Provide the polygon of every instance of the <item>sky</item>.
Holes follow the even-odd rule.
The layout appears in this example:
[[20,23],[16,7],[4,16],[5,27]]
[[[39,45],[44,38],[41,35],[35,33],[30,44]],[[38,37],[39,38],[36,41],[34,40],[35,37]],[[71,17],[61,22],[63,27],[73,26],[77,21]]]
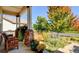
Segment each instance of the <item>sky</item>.
[[32,17],[33,21],[31,22],[35,23],[37,18],[37,16],[42,16],[48,18],[47,16],[48,8],[47,6],[35,6],[33,7],[32,8]]
[[74,15],[75,15],[79,16],[79,6],[74,6],[72,7],[71,8],[71,9]]
[[[47,18],[48,19],[47,15],[48,7],[46,6],[33,6],[32,9],[32,22],[35,23],[36,22],[37,16],[42,16]],[[73,14],[79,16],[79,6],[72,6],[70,7]]]

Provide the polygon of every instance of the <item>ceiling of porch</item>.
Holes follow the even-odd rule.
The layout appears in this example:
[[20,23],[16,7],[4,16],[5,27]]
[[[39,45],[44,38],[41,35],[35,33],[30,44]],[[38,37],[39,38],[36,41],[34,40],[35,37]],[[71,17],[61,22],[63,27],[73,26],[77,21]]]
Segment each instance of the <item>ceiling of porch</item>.
[[1,6],[0,9],[2,10],[3,14],[13,15],[16,16],[22,13],[26,8],[26,6]]

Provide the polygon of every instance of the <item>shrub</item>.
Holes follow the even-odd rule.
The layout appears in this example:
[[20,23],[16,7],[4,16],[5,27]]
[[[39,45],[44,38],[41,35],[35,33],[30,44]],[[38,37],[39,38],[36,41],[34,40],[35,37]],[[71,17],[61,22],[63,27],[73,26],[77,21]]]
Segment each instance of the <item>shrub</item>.
[[62,48],[66,45],[68,44],[68,40],[65,40],[68,38],[50,38],[44,41],[46,45],[46,50],[50,51],[54,51],[58,49],[58,48]]
[[79,37],[73,37],[72,36],[71,41],[74,41],[79,42]]

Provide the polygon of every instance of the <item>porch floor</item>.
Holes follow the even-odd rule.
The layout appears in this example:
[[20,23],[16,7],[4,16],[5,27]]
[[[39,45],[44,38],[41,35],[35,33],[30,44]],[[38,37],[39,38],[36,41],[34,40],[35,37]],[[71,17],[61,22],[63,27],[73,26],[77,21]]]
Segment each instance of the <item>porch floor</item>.
[[[18,46],[19,44],[19,48],[18,49],[16,48],[9,50],[8,53],[33,53],[35,52],[31,50],[30,47],[25,46],[24,47],[23,42],[19,42]],[[0,46],[0,53],[5,53],[4,49],[1,49],[2,48],[5,46],[3,44]]]
[[8,53],[34,53],[34,51],[31,51],[30,47],[25,47],[23,44],[23,42],[19,42],[19,48],[18,49],[16,48],[9,51]]

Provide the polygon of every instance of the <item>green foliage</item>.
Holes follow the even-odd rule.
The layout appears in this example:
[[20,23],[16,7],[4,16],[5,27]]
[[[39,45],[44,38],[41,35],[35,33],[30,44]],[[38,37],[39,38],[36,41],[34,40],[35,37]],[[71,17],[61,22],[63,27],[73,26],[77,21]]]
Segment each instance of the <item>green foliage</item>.
[[79,42],[79,37],[73,37],[72,36],[71,41],[74,41]]
[[39,16],[38,15],[37,20],[36,24],[33,24],[34,29],[39,32],[48,31],[61,32],[70,32],[75,31],[75,27],[74,29],[71,25],[71,21],[75,18],[77,17],[73,16],[73,15],[70,8],[66,6],[49,6],[48,9],[48,15],[49,19],[48,21],[45,17]]
[[75,18],[72,13],[70,8],[69,7],[65,7],[61,6],[63,7],[59,6],[61,7],[57,6],[51,6],[49,7],[48,8],[48,16],[50,20],[49,21],[51,25],[51,30],[57,32],[65,32],[71,30],[73,30],[71,26],[71,21]]
[[49,38],[50,38],[49,33],[47,32],[42,32],[42,35],[45,41],[46,40]]
[[44,40],[44,41],[46,45],[46,50],[50,52],[55,51],[60,48],[63,48],[67,45],[73,42],[75,42],[79,43],[79,37],[61,37],[55,38],[49,37],[48,39]]
[[18,37],[19,41],[23,41],[23,37],[24,38],[21,31],[19,31]]
[[[71,14],[71,9],[69,7],[65,6],[49,6],[48,9],[48,15],[49,19],[51,19],[55,17],[55,18],[59,18],[56,20],[60,19],[63,19],[63,17],[67,16],[67,14]],[[61,18],[60,18],[60,17],[61,17]]]
[[58,49],[58,48],[62,48],[68,44],[69,44],[68,41],[69,39],[65,38],[67,37],[62,38],[64,37],[60,38],[50,38],[44,41],[46,45],[46,50],[50,51],[54,51]]
[[33,24],[33,28],[39,32],[45,31],[49,31],[49,25],[47,19],[44,17],[38,16],[37,19],[36,24]]

